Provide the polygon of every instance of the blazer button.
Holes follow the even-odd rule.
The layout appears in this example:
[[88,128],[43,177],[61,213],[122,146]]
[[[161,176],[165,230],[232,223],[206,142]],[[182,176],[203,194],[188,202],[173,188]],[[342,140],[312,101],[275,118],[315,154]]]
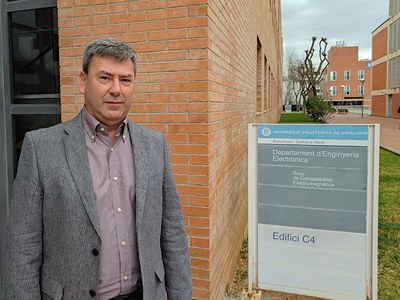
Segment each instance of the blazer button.
[[94,290],[90,290],[89,292],[90,296],[95,297],[96,296],[96,292]]
[[92,248],[92,253],[94,256],[98,256],[99,255],[99,251],[95,248],[93,250]]

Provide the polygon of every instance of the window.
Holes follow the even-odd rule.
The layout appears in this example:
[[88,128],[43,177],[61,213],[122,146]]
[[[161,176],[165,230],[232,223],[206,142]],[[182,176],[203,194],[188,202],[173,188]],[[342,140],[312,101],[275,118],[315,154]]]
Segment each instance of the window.
[[13,95],[12,102],[16,104],[40,104],[51,103],[58,104],[60,87],[59,80],[58,34],[57,23],[57,8],[54,7],[50,8],[45,8],[12,12],[10,15],[12,43]]
[[358,70],[358,80],[365,80],[364,74],[364,70]]
[[262,53],[262,48],[261,43],[257,37],[257,90],[257,94],[256,107],[257,113],[261,113],[262,111],[262,64],[263,60]]
[[344,86],[344,95],[346,96],[350,95],[350,86]]
[[330,96],[336,96],[337,94],[337,90],[336,86],[331,86],[330,89]]
[[[13,115],[13,125],[14,157],[16,166],[18,160],[23,138],[26,131],[50,126],[61,122],[59,110],[60,96],[58,37],[58,28],[57,7],[46,7],[36,9],[16,11],[10,13],[10,59],[12,66],[11,82],[12,86],[12,90],[11,99]],[[22,105],[31,103],[31,112]],[[54,103],[58,108],[54,108]]]
[[364,95],[364,85],[358,85],[358,95]]
[[268,91],[269,93],[268,86],[268,64],[266,56],[264,56],[264,111],[267,111],[270,107],[270,99],[268,96]]
[[336,81],[337,79],[337,75],[336,71],[331,71],[330,74],[330,81]]
[[344,79],[345,81],[349,81],[350,79],[350,71],[346,70],[345,72],[344,70]]

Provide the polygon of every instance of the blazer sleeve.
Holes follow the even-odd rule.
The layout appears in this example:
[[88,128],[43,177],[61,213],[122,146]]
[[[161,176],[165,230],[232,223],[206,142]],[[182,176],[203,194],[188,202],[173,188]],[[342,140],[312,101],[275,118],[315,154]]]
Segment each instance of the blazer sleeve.
[[14,183],[7,230],[4,243],[3,270],[2,276],[5,299],[41,299],[40,286],[40,270],[42,262],[42,204],[43,196],[38,169],[35,149],[31,134],[27,133],[25,137],[19,162],[18,172]]
[[164,161],[165,165],[164,170],[163,195],[163,215],[162,220],[161,243],[163,260],[165,271],[166,288],[168,299],[187,300],[192,299],[192,283],[190,267],[190,260],[188,252],[188,243],[183,218],[181,205],[175,182],[173,176],[170,163],[168,145],[164,136]]

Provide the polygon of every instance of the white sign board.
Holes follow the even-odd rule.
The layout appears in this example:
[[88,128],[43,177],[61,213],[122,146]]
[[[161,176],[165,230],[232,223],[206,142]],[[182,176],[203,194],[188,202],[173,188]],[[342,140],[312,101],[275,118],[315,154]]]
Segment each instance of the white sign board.
[[379,146],[379,125],[302,125],[250,124],[249,129],[249,286],[264,289],[335,299],[377,299],[377,209]]

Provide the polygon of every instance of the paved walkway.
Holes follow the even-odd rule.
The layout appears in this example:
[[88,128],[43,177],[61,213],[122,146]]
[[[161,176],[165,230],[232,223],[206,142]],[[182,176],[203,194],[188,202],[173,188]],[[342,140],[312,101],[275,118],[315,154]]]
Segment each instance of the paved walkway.
[[344,114],[337,114],[337,112],[329,122],[331,124],[380,124],[380,141],[381,147],[396,153],[400,155],[400,131],[399,127],[400,123],[400,120],[396,119],[389,118],[377,117],[365,115],[362,117],[358,114],[350,114],[352,113]]

